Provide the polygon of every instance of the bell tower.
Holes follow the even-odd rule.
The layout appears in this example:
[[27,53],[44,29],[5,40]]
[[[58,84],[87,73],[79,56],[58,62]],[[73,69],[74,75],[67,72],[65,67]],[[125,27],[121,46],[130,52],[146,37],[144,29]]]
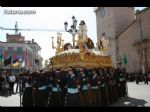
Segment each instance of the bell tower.
[[133,7],[97,7],[94,11],[96,15],[97,31],[97,40],[100,40],[104,35],[105,37],[105,38],[109,40],[110,44],[109,55],[111,55],[113,66],[113,67],[117,67],[117,62],[120,56],[119,55],[118,39],[118,34],[124,29],[128,26],[135,20],[134,9]]

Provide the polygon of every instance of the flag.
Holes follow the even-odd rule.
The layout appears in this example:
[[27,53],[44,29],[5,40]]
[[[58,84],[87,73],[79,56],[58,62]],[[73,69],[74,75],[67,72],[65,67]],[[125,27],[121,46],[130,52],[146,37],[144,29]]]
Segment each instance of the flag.
[[6,66],[12,63],[12,56],[8,57],[4,60],[4,66]]
[[2,59],[3,57],[0,53],[0,62],[2,62]]
[[125,54],[124,53],[123,63],[126,65],[128,62]]
[[0,55],[4,54],[3,53],[3,50],[1,46],[0,48]]
[[20,64],[18,61],[17,62],[12,64],[13,67],[18,67]]
[[25,60],[24,60],[21,65],[20,67],[25,67]]
[[13,64],[19,61],[19,59],[16,59],[12,61]]
[[3,54],[3,50],[0,46],[0,62],[2,62]]
[[18,67],[20,63],[19,64],[19,59],[17,58],[16,60],[15,58],[12,62],[12,66],[14,67]]

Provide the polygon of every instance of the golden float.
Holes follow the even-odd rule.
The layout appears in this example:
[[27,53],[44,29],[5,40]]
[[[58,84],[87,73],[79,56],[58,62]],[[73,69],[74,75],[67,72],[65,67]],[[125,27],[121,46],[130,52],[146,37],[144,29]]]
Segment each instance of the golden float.
[[[102,47],[94,47],[94,43],[93,42],[87,35],[87,30],[85,26],[85,22],[83,21],[81,21],[79,29],[78,38],[76,46],[73,48],[71,44],[69,43],[64,44],[62,41],[64,41],[61,39],[61,35],[62,34],[58,33],[57,40],[57,47],[54,47],[54,42],[52,37],[52,45],[53,49],[56,49],[56,55],[50,58],[50,59],[51,65],[50,63],[49,68],[59,68],[78,67],[94,68],[105,67],[112,67],[112,64],[111,57],[106,54],[106,50],[108,49],[108,45],[103,45],[102,49],[98,49]],[[105,42],[104,38],[102,43],[106,43]],[[84,28],[86,29],[83,29]]]

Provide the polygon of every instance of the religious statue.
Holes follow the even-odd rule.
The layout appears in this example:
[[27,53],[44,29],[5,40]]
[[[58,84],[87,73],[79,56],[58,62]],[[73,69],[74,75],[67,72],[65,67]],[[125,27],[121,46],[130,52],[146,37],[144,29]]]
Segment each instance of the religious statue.
[[103,36],[97,43],[97,45],[100,51],[103,51],[105,53],[109,50],[110,46],[110,43],[108,39],[107,39]]
[[82,53],[88,49],[93,49],[94,48],[94,44],[92,40],[87,36],[87,27],[84,21],[82,20],[79,25],[79,34],[78,32],[79,40],[78,39],[77,43],[79,47],[80,53]]
[[87,34],[87,27],[84,21],[82,20],[79,25],[79,30],[78,34],[79,38],[78,42],[79,46],[79,49],[81,53],[84,52],[84,51],[87,47],[86,43],[88,39]]
[[61,50],[61,36],[62,34],[61,33],[57,33],[57,43],[56,54],[60,52]]
[[68,50],[73,48],[71,44],[72,43],[65,43],[64,47],[64,51]]
[[61,35],[63,35],[61,33],[57,33],[57,47],[54,47],[54,43],[53,38],[55,37],[52,37],[52,48],[55,49],[56,49],[56,54],[61,53],[59,52],[63,51],[63,48],[64,40],[61,39]]
[[[56,56],[51,57],[50,60],[52,63],[53,61],[53,67],[57,69],[58,67],[59,69],[61,68],[65,69],[71,66],[79,68],[78,67],[94,68],[103,67],[111,67],[112,65],[111,58],[109,55],[105,55],[105,52],[109,49],[110,45],[108,39],[103,36],[98,42],[97,44],[99,47],[100,51],[99,52],[96,48],[95,50],[94,44],[92,40],[87,34],[87,27],[84,21],[82,20],[79,25],[78,34],[78,38],[76,41],[73,39],[74,41],[72,42],[77,42],[76,46],[75,46],[70,43],[69,42],[65,43],[64,42],[61,38],[61,34],[58,33],[57,36],[57,43],[56,52]],[[54,46],[53,37],[52,39],[52,44],[53,48],[55,48]]]

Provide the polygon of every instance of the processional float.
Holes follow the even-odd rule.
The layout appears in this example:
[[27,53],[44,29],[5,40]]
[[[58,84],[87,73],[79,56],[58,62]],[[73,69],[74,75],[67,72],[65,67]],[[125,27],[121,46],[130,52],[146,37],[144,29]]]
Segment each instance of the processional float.
[[[73,41],[77,42],[76,43],[76,46],[73,48],[70,42],[64,44],[64,40],[62,39],[62,35],[59,33],[57,33],[57,47],[54,46],[54,41],[52,36],[52,48],[57,50],[56,51],[55,56],[54,56],[49,59],[52,64],[53,64],[53,68],[57,69],[57,68],[61,69],[62,68],[64,69],[70,67],[75,67],[77,68],[82,67],[91,68],[108,67],[112,67],[112,64],[111,57],[107,55],[107,52],[109,48],[110,47],[109,42],[105,37],[101,38],[97,43],[97,47],[94,47],[94,43],[93,42],[87,34],[87,27],[84,21],[82,20],[79,26],[78,37],[77,35],[78,39]],[[51,63],[49,66],[50,70],[52,68]]]

